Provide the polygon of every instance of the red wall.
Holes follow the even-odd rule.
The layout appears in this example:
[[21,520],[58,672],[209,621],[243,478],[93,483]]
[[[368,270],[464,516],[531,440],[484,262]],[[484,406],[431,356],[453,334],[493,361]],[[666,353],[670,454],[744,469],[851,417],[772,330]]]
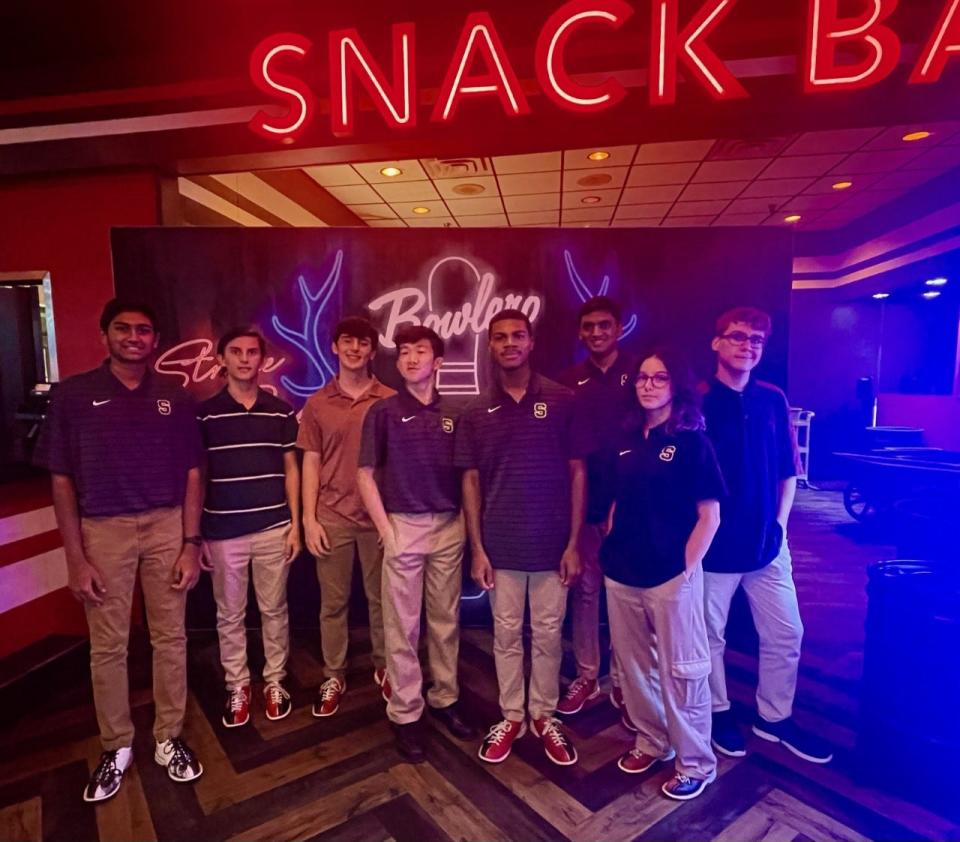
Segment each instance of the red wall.
[[98,339],[97,321],[102,304],[114,294],[110,248],[110,227],[116,226],[156,225],[159,221],[159,190],[156,176],[145,171],[48,178],[40,180],[0,182],[0,272],[44,270],[50,272],[61,378],[94,367],[105,355]]

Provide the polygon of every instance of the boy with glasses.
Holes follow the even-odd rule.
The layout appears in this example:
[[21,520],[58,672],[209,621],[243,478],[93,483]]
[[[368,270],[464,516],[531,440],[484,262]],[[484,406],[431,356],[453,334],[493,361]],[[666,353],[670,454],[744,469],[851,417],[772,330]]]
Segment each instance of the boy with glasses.
[[785,530],[796,490],[796,444],[784,392],[751,376],[761,358],[772,329],[770,315],[754,308],[742,307],[725,312],[717,321],[712,347],[717,356],[717,370],[702,403],[708,434],[713,443],[729,492],[721,502],[720,528],[705,557],[705,612],[712,662],[710,681],[713,714],[712,745],[718,752],[735,757],[746,755],[745,743],[730,710],[724,671],[725,632],[731,601],[737,587],[744,587],[759,638],[758,714],[752,729],[757,736],[772,742],[780,742],[797,756],[814,763],[827,763],[833,756],[820,739],[798,728],[792,718],[803,630]]

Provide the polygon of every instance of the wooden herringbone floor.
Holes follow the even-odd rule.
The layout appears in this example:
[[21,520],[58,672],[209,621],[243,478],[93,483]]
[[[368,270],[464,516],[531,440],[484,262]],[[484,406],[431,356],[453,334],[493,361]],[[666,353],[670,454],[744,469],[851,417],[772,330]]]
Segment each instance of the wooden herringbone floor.
[[[251,726],[228,731],[220,725],[221,685],[215,634],[194,634],[190,647],[190,698],[185,736],[201,757],[206,772],[195,785],[174,785],[152,761],[148,652],[143,641],[135,641],[131,658],[137,759],[117,798],[96,808],[84,804],[79,796],[100,751],[82,652],[61,670],[62,681],[22,699],[16,725],[0,733],[0,840],[370,840],[662,840],[767,841],[960,838],[959,826],[907,801],[858,783],[853,768],[858,631],[848,616],[862,610],[863,597],[846,578],[862,576],[863,561],[846,545],[843,565],[831,568],[825,586],[813,588],[815,554],[821,554],[816,575],[823,579],[823,555],[850,541],[827,525],[835,497],[807,495],[794,527],[794,550],[808,632],[797,717],[836,745],[836,760],[828,767],[810,766],[779,747],[753,739],[746,759],[721,761],[719,780],[699,799],[682,805],[666,800],[658,790],[671,771],[657,767],[643,776],[627,776],[617,770],[616,759],[632,742],[604,695],[568,723],[582,760],[567,770],[549,764],[533,737],[524,737],[507,763],[492,768],[476,759],[477,743],[465,744],[430,726],[427,763],[412,767],[397,756],[372,673],[364,630],[355,630],[347,694],[339,714],[323,721],[310,717],[310,702],[321,677],[316,640],[298,639],[290,662],[294,713],[281,722],[268,722],[256,706]],[[496,688],[488,630],[464,630],[461,655],[462,703],[479,726],[497,719]],[[748,720],[756,662],[750,654],[730,652],[730,677],[738,711]],[[255,661],[259,651],[253,634],[250,651]],[[859,547],[860,555],[884,551]]]

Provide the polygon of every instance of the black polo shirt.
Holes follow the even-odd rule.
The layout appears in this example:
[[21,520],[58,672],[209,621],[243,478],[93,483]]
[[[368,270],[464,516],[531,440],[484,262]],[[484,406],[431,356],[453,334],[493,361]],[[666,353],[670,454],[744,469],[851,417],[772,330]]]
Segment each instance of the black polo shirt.
[[725,493],[724,483],[709,439],[701,432],[686,430],[669,434],[661,424],[644,437],[642,429],[622,433],[617,452],[615,494],[616,506],[612,530],[601,548],[601,562],[605,575],[618,582],[635,587],[655,587],[679,575],[685,568],[685,547],[698,518],[697,503],[708,500],[721,500]]
[[33,458],[36,464],[54,473],[69,475],[75,484],[80,514],[85,517],[116,516],[183,504],[187,471],[202,464],[202,448],[193,402],[189,394],[177,383],[148,371],[138,387],[131,391],[111,373],[108,361],[94,370],[68,378],[55,391]]
[[713,379],[702,402],[708,434],[713,444],[729,492],[721,507],[721,525],[704,563],[705,571],[728,573],[748,572],[762,568],[777,556],[783,540],[782,530],[776,520],[780,481],[797,475],[797,457],[795,437],[784,392],[771,384],[751,380],[743,392],[736,391]]
[[456,435],[455,465],[464,469],[478,469],[482,499],[482,541],[493,567],[533,572],[557,569],[569,537],[571,509],[570,459],[584,459],[591,450],[591,438],[578,414],[573,392],[553,381],[533,373],[526,393],[518,403],[498,385],[472,403],[461,418]]
[[595,365],[589,358],[567,370],[560,376],[559,381],[574,392],[583,412],[589,414],[592,429],[597,440],[597,449],[586,460],[588,498],[585,521],[592,524],[605,522],[613,497],[613,485],[606,471],[620,434],[624,417],[637,404],[633,380],[639,363],[636,356],[618,348],[618,355],[611,367],[605,372]]
[[358,461],[360,466],[375,468],[378,485],[385,510],[391,513],[409,513],[454,512],[459,510],[461,494],[461,472],[454,466],[454,445],[457,414],[446,400],[435,394],[433,402],[425,405],[403,387],[397,394],[374,404],[365,417]]
[[294,450],[298,431],[296,415],[290,404],[259,388],[253,406],[248,410],[231,396],[225,387],[218,394],[203,402],[197,408],[207,459],[207,485],[201,524],[202,536],[215,540],[224,540],[274,528],[290,523],[291,515],[286,496],[284,454]]

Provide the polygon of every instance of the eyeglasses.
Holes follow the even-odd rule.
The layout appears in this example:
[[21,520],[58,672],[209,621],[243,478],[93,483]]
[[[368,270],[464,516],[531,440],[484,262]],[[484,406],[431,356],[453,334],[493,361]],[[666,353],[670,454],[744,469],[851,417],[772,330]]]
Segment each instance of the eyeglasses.
[[741,331],[734,331],[719,337],[740,345],[749,344],[751,348],[758,349],[764,347],[766,343],[766,337],[760,334],[747,334]]
[[654,388],[663,388],[669,384],[671,379],[669,374],[665,372],[659,372],[653,375],[648,375],[644,373],[639,373],[636,378],[635,382],[637,386],[643,387],[650,381]]

